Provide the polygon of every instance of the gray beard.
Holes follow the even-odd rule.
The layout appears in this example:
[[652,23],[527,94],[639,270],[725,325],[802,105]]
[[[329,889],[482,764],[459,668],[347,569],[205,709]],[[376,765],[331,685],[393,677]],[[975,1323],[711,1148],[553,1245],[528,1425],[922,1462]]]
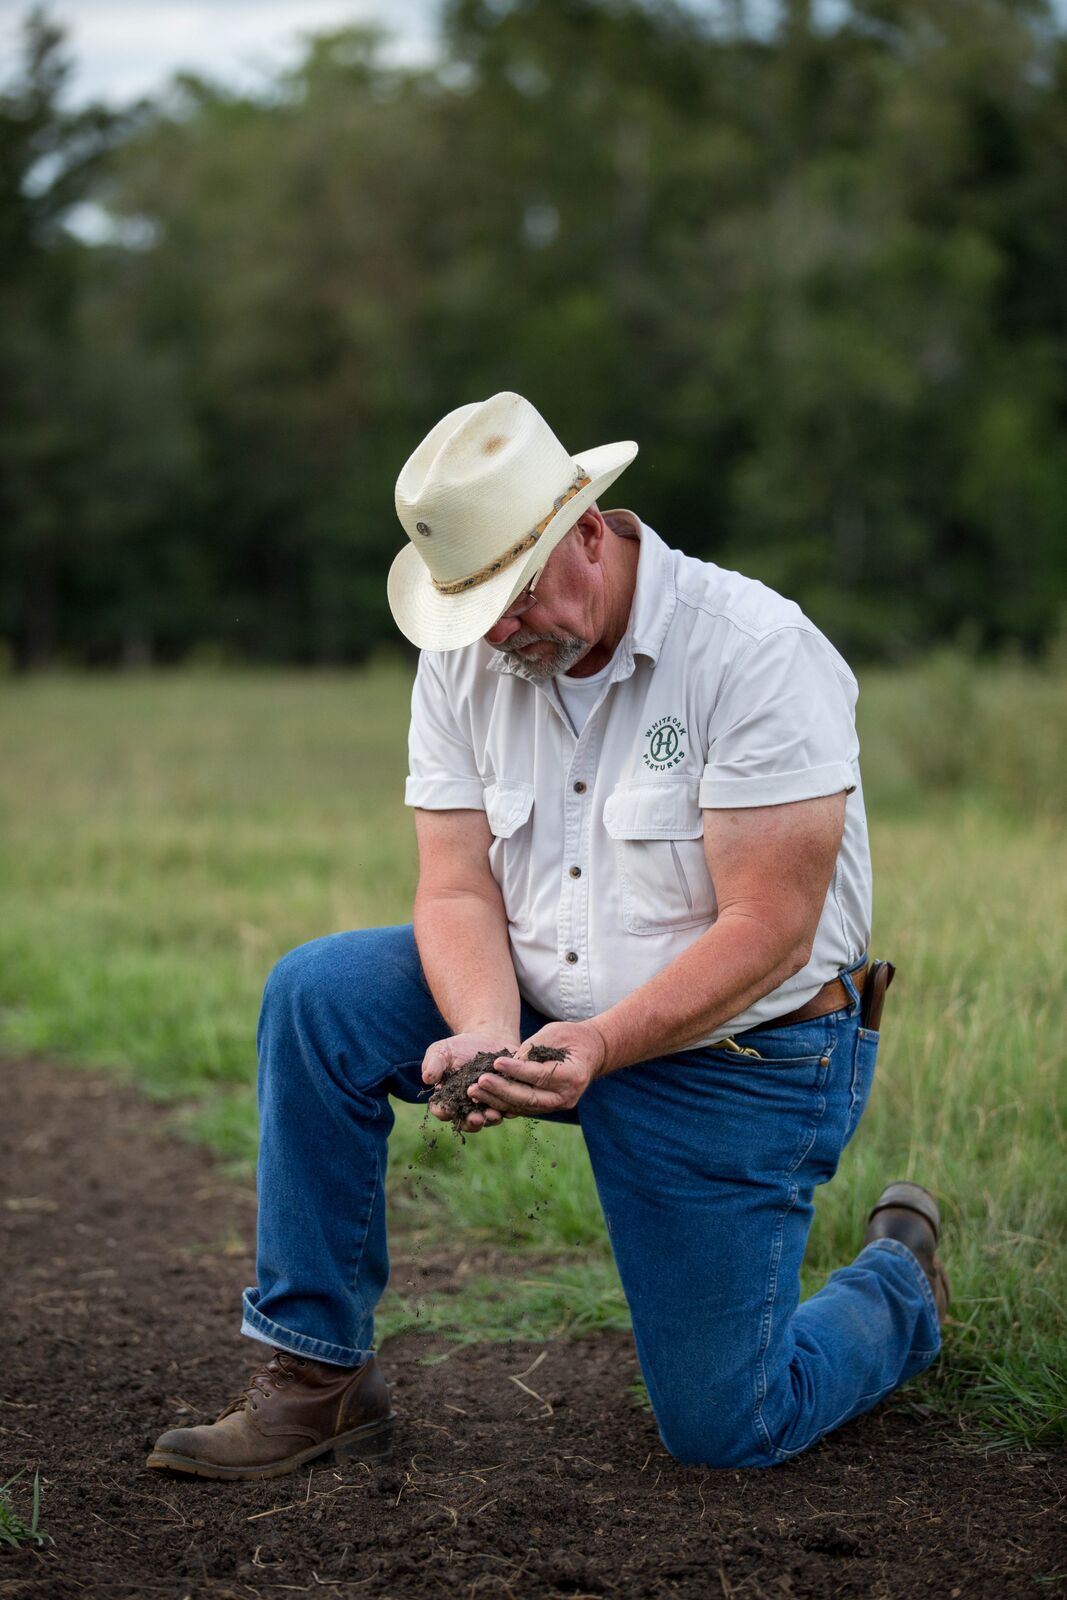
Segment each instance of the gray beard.
[[[497,647],[498,651],[507,660],[514,675],[535,683],[566,673],[590,649],[585,641],[574,636],[520,632],[512,637],[506,645]],[[543,641],[551,642],[556,648],[548,655],[529,658],[516,653],[522,646]]]

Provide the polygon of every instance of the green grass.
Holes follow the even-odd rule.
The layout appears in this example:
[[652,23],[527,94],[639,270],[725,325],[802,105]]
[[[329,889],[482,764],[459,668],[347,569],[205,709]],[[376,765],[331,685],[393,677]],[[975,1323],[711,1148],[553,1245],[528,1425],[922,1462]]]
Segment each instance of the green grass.
[[[409,675],[400,665],[361,674],[48,678],[0,685],[0,1045],[121,1069],[151,1095],[174,1102],[184,1129],[247,1170],[255,1154],[254,1025],[262,984],[273,959],[298,942],[335,929],[408,920],[416,874],[410,814],[401,806]],[[980,668],[947,654],[916,670],[864,675],[861,707],[864,771],[876,871],[875,951],[898,962],[872,1105],[833,1185],[823,1190],[804,1279],[808,1291],[854,1251],[867,1208],[887,1177],[914,1176],[942,1197],[954,1301],[946,1358],[920,1385],[924,1402],[973,1414],[1002,1441],[1040,1442],[1067,1434],[1060,1330],[1066,1301],[1064,1068],[1067,887],[1067,671]],[[625,1315],[582,1142],[575,1130],[519,1123],[460,1145],[447,1133],[428,1140],[419,1110],[401,1107],[390,1156],[392,1224],[409,1238],[432,1236],[433,1219],[448,1216],[476,1242],[509,1243],[521,1256],[506,1286],[475,1281],[457,1298],[383,1302],[383,1325],[447,1328],[460,1337],[534,1336],[623,1322]]]
[[626,1331],[631,1324],[625,1298],[610,1257],[598,1252],[577,1260],[558,1260],[534,1275],[526,1275],[520,1270],[505,1279],[480,1275],[472,1278],[461,1296],[449,1296],[446,1304],[427,1304],[417,1297],[394,1292],[384,1298],[377,1320],[380,1338],[403,1331],[429,1330],[445,1333],[452,1343],[460,1344],[491,1340],[540,1340],[601,1330]]
[[26,1522],[13,1503],[10,1492],[14,1484],[24,1475],[24,1468],[0,1487],[0,1543],[15,1547],[31,1543],[42,1545],[48,1540],[48,1535],[39,1529],[40,1500],[39,1472],[34,1475],[30,1522]]
[[393,803],[405,769],[407,682],[399,671],[379,673],[368,685],[353,677],[213,679],[195,676],[130,681],[46,680],[0,688],[0,824],[7,847],[0,861],[0,891],[8,911],[0,927],[0,1003],[7,1044],[128,1068],[150,1092],[168,1096],[246,1080],[255,1012],[266,971],[283,950],[320,932],[404,917],[415,885],[409,814]]

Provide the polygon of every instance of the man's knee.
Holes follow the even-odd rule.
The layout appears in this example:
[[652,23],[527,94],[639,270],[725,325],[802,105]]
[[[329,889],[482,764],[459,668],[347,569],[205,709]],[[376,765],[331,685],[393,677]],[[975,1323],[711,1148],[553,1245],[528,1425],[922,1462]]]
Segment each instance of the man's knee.
[[763,1431],[752,1399],[721,1393],[702,1398],[689,1390],[661,1401],[656,1411],[660,1437],[667,1451],[682,1464],[719,1469],[762,1468],[776,1464],[779,1458]]
[[311,1047],[312,1053],[333,1056],[352,1051],[367,1031],[363,1023],[370,1017],[382,987],[382,974],[375,962],[373,940],[349,933],[320,937],[292,949],[275,963],[265,983],[258,1030],[258,1043],[262,1060],[264,1049],[274,1042]]
[[277,961],[268,976],[263,993],[262,1014],[264,1018],[291,1017],[304,1011],[309,1001],[322,996],[329,988],[337,967],[332,936],[325,936],[295,947]]
[[[409,1077],[407,1062],[396,1063],[400,1047],[421,1061],[420,1032],[410,1013],[413,945],[410,929],[399,927],[327,935],[292,949],[275,964],[266,981],[257,1037],[261,1082],[303,1084],[309,1075],[324,1089],[325,1080],[351,1094],[360,1090],[378,1098],[380,1087],[389,1080],[389,1092],[409,1099],[421,1089],[421,1079]],[[400,1014],[411,1026],[413,1038],[398,1046],[397,1031],[382,1020]]]

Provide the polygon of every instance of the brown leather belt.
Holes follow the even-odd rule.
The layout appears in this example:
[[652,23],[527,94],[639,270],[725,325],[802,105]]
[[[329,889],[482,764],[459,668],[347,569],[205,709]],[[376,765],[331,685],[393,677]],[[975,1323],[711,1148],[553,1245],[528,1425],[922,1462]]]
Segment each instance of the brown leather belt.
[[[808,1021],[850,1006],[853,1000],[840,979],[834,979],[825,984],[811,999],[798,1009],[784,1016],[775,1018],[762,1025],[775,1028]],[[858,994],[862,996],[870,969],[869,964],[849,974]]]

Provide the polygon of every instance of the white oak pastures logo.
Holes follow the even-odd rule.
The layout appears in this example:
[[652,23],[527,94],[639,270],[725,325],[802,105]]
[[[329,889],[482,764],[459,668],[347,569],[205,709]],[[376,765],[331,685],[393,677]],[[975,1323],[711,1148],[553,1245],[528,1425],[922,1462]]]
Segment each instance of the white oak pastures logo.
[[669,715],[656,720],[645,732],[646,748],[642,758],[645,766],[654,771],[664,771],[676,766],[685,758],[686,752],[682,747],[682,741],[686,735],[686,729],[677,717]]

